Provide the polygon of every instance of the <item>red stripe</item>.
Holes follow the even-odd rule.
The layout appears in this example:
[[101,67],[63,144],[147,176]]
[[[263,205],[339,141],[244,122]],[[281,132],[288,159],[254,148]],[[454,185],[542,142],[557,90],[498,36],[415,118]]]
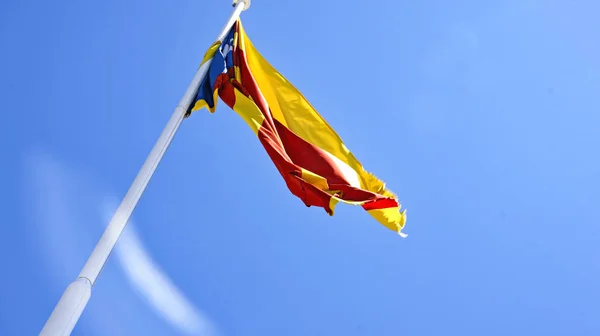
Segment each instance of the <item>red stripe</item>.
[[400,206],[398,202],[396,200],[388,198],[385,198],[366,203],[362,205],[363,209],[367,210],[376,210],[381,209],[398,207]]
[[274,120],[275,125],[282,142],[287,153],[293,163],[326,179],[331,190],[339,190],[338,197],[344,200],[362,202],[382,198],[382,196],[369,191],[351,186],[349,182],[344,176],[339,167],[324,150],[306,141],[298,136],[278,121]]
[[275,119],[274,123],[281,140],[291,160],[296,164],[314,173],[326,178],[328,183],[337,184],[343,184],[350,185],[346,179],[338,166],[324,150],[302,139],[281,123]]
[[236,99],[235,96],[235,89],[229,80],[229,76],[226,74],[221,74],[216,78],[214,89],[218,91],[219,96],[228,106],[233,107],[235,104]]
[[311,184],[305,181],[301,177],[301,171],[300,167],[291,162],[286,158],[285,149],[274,139],[274,135],[263,122],[263,126],[259,129],[258,137],[268,154],[283,178],[292,194],[300,198],[306,206],[316,206],[324,208],[330,215],[334,210],[329,207],[331,195],[317,188]]

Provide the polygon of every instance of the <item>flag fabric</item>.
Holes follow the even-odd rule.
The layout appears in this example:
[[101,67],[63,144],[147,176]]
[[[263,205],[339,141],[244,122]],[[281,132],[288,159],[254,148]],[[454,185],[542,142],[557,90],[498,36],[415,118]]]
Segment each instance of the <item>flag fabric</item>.
[[328,214],[333,215],[336,204],[340,202],[361,206],[380,223],[403,236],[402,230],[406,220],[406,214],[394,194],[388,190],[383,182],[365,170],[336,133],[296,88],[262,57],[251,42],[238,19],[222,43],[216,42],[206,53],[203,62],[212,59],[207,75],[200,86],[195,100],[186,116],[205,107],[211,112],[215,112],[218,97],[246,121],[263,146],[292,193],[303,201],[306,206],[323,207]]

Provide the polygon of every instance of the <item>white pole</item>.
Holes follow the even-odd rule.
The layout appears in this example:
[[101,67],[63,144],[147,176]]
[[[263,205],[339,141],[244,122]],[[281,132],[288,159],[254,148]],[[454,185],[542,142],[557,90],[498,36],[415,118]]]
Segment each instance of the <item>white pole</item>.
[[[66,289],[40,333],[41,336],[66,336],[70,335],[91,296],[91,290],[104,266],[150,180],[179,127],[187,110],[192,103],[201,82],[207,74],[211,61],[209,60],[199,68],[168,122],[115,213],[78,277]],[[234,9],[217,40],[222,41],[241,13],[250,6],[250,0],[237,0],[233,2]]]

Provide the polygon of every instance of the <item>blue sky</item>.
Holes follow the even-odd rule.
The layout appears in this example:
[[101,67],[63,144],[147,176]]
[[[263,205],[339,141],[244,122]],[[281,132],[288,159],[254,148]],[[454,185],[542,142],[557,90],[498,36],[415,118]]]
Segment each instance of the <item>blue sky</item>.
[[[304,93],[367,168],[389,184],[409,211],[405,240],[373,221],[361,208],[339,205],[333,218],[317,208],[307,208],[290,193],[248,126],[222,103],[214,116],[202,111],[185,121],[134,214],[133,222],[100,277],[74,335],[600,335],[600,224],[600,161],[597,154],[600,141],[600,50],[597,45],[599,4],[594,1],[362,1],[352,5],[338,1],[256,1],[242,17],[247,33],[264,56]],[[1,93],[4,124],[1,143],[2,231],[0,249],[0,335],[29,335],[38,333],[67,284],[75,278],[187,86],[202,57],[230,13],[229,1],[103,1],[97,2],[9,0],[0,3]]]

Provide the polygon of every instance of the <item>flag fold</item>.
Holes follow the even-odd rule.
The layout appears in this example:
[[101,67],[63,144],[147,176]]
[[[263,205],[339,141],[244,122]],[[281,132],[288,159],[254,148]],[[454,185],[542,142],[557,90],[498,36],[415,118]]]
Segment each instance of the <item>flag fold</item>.
[[212,60],[207,75],[200,86],[196,98],[187,115],[203,108],[215,113],[218,97],[246,121],[263,146],[284,180],[291,193],[301,199],[306,206],[322,207],[328,214],[333,215],[336,204],[340,202],[361,206],[380,223],[403,236],[402,230],[406,220],[406,214],[394,194],[386,188],[385,184],[371,173],[367,172],[345,145],[338,135],[294,86],[263,58],[251,42],[238,19],[222,43],[215,43],[207,52],[203,61]]

